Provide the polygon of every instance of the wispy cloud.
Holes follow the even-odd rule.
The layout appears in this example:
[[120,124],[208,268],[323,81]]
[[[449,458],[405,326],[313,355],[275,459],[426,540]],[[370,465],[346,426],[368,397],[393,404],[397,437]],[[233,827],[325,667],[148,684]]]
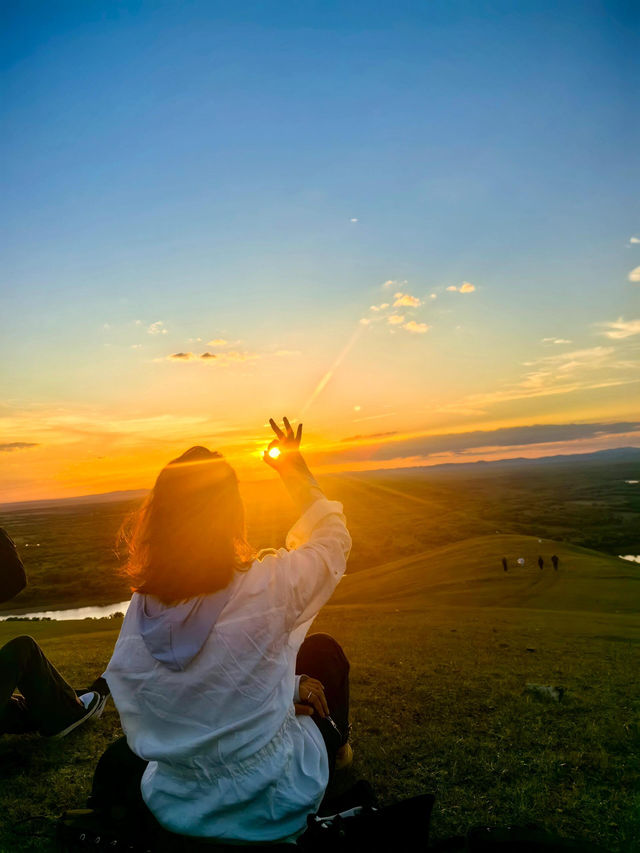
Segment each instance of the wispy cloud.
[[220,338],[216,338],[207,342],[207,346],[222,347],[228,344],[228,340]]
[[206,351],[199,354],[192,351],[182,351],[170,354],[163,358],[155,359],[157,361],[168,361],[176,363],[196,363],[213,365],[223,367],[250,362],[268,358],[281,358],[299,355],[299,351],[293,350],[280,349],[272,352],[256,352],[232,350],[216,353]]
[[404,315],[393,314],[387,318],[387,322],[392,325],[399,325],[404,323],[405,319]]
[[631,271],[628,276],[628,280],[631,282],[640,282],[640,265]]
[[154,335],[167,334],[167,330],[164,325],[164,322],[159,320],[150,324],[147,328],[147,334]]
[[472,394],[464,398],[463,404],[479,409],[496,404],[537,397],[551,396],[637,383],[640,379],[623,374],[633,367],[633,363],[619,358],[614,347],[599,346],[568,352],[564,352],[546,356],[523,364],[531,369],[519,381],[493,391]]
[[631,422],[573,424],[540,424],[456,433],[435,433],[420,432],[411,434],[391,432],[368,435],[356,435],[342,439],[339,445],[318,454],[319,460],[326,461],[386,460],[416,457],[416,462],[445,453],[458,455],[473,451],[541,446],[548,448],[546,453],[553,452],[553,444],[594,440],[617,445],[626,437],[639,436],[640,422]]
[[409,332],[415,334],[423,334],[428,331],[429,327],[426,323],[422,322],[418,322],[411,320],[403,325],[403,328]]
[[640,244],[640,238],[636,236],[632,236],[629,240],[629,245],[636,244]]
[[19,441],[15,442],[4,443],[0,444],[0,452],[12,452],[31,448],[40,446],[39,443],[29,442],[24,442]]
[[388,289],[393,287],[397,289],[401,288],[408,283],[407,280],[388,280],[383,283],[383,288]]
[[458,292],[462,294],[472,293],[476,290],[476,286],[464,280],[459,286],[452,285],[447,287],[446,290],[452,292]]
[[351,223],[355,223],[359,222],[359,219],[355,217],[350,218],[350,220]]
[[568,339],[549,337],[541,339],[543,343],[551,343],[557,345],[566,344],[570,344],[573,342]]
[[388,302],[384,302],[379,305],[371,305],[369,309],[375,312],[378,312],[386,309],[390,307]]
[[635,335],[640,334],[640,319],[626,321],[620,316],[617,321],[598,324],[606,328],[602,334],[611,339],[623,339]]
[[207,351],[200,354],[189,352],[181,352],[173,353],[167,356],[166,360],[182,363],[201,363],[214,364],[217,366],[227,366],[256,360],[264,356],[263,354],[250,352],[230,351],[216,354]]
[[393,308],[402,307],[417,307],[422,304],[420,299],[407,293],[399,291],[394,294]]

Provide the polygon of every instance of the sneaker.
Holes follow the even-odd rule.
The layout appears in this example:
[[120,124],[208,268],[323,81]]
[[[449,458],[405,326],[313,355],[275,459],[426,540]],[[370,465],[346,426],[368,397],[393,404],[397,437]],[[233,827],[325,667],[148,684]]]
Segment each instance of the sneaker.
[[353,751],[349,741],[339,748],[336,754],[335,770],[341,770],[350,766],[353,761]]
[[85,707],[85,713],[79,718],[62,730],[50,736],[53,739],[60,739],[93,717],[99,717],[102,713],[108,697],[102,696],[96,691],[86,693],[79,697],[81,702]]

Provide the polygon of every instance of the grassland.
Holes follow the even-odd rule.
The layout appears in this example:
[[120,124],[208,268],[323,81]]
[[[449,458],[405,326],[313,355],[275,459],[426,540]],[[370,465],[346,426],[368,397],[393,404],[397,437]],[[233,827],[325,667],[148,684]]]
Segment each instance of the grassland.
[[[498,507],[485,504],[490,485],[485,479],[462,492],[459,483],[390,474],[332,480],[329,490],[344,501],[354,535],[354,557],[350,572],[313,626],[339,638],[352,662],[353,778],[368,778],[385,803],[428,790],[437,796],[432,825],[433,839],[445,838],[477,824],[534,823],[569,837],[582,837],[614,853],[640,849],[640,568],[612,555],[640,550],[624,524],[614,542],[614,511],[598,510],[604,522],[596,533],[569,522],[573,512],[560,501],[554,514],[548,507],[559,481],[548,480],[546,488],[511,482],[513,471],[492,486],[494,495],[505,493]],[[53,850],[53,821],[64,809],[83,805],[98,756],[121,731],[111,703],[102,719],[55,743],[33,736],[0,738],[0,851]],[[120,504],[52,513],[5,515],[4,525],[26,537],[46,533],[50,540],[74,549],[79,576],[72,579],[59,567],[61,583],[85,583],[85,598],[65,603],[95,603],[93,579],[104,571],[105,555],[123,511]],[[33,635],[72,684],[83,686],[104,669],[117,635],[117,622],[0,623],[0,643],[23,631]],[[268,502],[255,493],[249,496],[253,536],[260,544],[277,543],[290,520],[283,496]],[[636,494],[619,486],[620,473],[602,475],[598,499],[634,514]],[[566,693],[560,703],[538,701],[524,691],[529,682],[564,686]],[[562,474],[570,501],[596,486],[593,475],[577,485]],[[589,537],[612,541],[610,553],[584,546]],[[45,570],[36,586],[42,596],[56,595]],[[524,522],[520,501],[540,495]],[[548,560],[554,552],[561,558],[559,572],[554,572]],[[107,587],[102,592],[110,602],[120,595]],[[543,572],[536,565],[538,553],[546,558]],[[509,559],[509,572],[502,572],[501,557]],[[82,554],[93,554],[88,571]],[[548,536],[551,518],[558,536]]]
[[[327,493],[343,502],[354,541],[348,572],[354,574],[389,561],[421,554],[433,548],[497,533],[527,535],[577,545],[608,554],[640,554],[640,486],[626,484],[625,479],[640,479],[639,455],[556,463],[517,463],[384,472],[321,478]],[[11,612],[50,608],[108,604],[128,598],[130,584],[118,570],[119,561],[115,551],[118,530],[125,516],[137,506],[140,499],[105,503],[69,504],[45,507],[0,507],[0,525],[8,529],[20,548],[29,578],[29,585],[10,605]],[[282,545],[288,528],[296,518],[284,488],[275,480],[243,485],[249,537],[257,548]]]

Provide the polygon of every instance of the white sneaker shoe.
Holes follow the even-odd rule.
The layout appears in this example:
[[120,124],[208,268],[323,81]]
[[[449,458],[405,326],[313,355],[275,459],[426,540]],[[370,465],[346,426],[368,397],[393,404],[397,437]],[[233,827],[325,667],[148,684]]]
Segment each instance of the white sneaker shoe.
[[78,727],[92,718],[96,718],[100,717],[104,709],[108,696],[102,695],[96,691],[92,691],[79,697],[85,708],[85,714],[62,730],[50,736],[53,739],[59,739],[65,736]]

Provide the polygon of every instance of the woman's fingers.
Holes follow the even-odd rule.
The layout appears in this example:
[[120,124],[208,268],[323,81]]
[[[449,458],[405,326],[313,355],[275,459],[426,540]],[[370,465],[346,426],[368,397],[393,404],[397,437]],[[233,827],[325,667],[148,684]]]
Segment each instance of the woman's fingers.
[[301,441],[302,434],[302,430],[303,426],[302,423],[299,423],[297,428],[296,437],[295,439],[297,444],[299,445]]
[[283,423],[286,431],[287,439],[294,439],[294,435],[293,430],[289,421],[287,417],[283,417]]
[[276,423],[273,418],[269,418],[269,423],[272,429],[276,435],[279,439],[284,439],[285,435],[278,425]]
[[309,677],[301,678],[300,693],[300,697],[301,701],[313,707],[321,717],[329,716],[329,707],[325,696],[323,684],[316,679]]

